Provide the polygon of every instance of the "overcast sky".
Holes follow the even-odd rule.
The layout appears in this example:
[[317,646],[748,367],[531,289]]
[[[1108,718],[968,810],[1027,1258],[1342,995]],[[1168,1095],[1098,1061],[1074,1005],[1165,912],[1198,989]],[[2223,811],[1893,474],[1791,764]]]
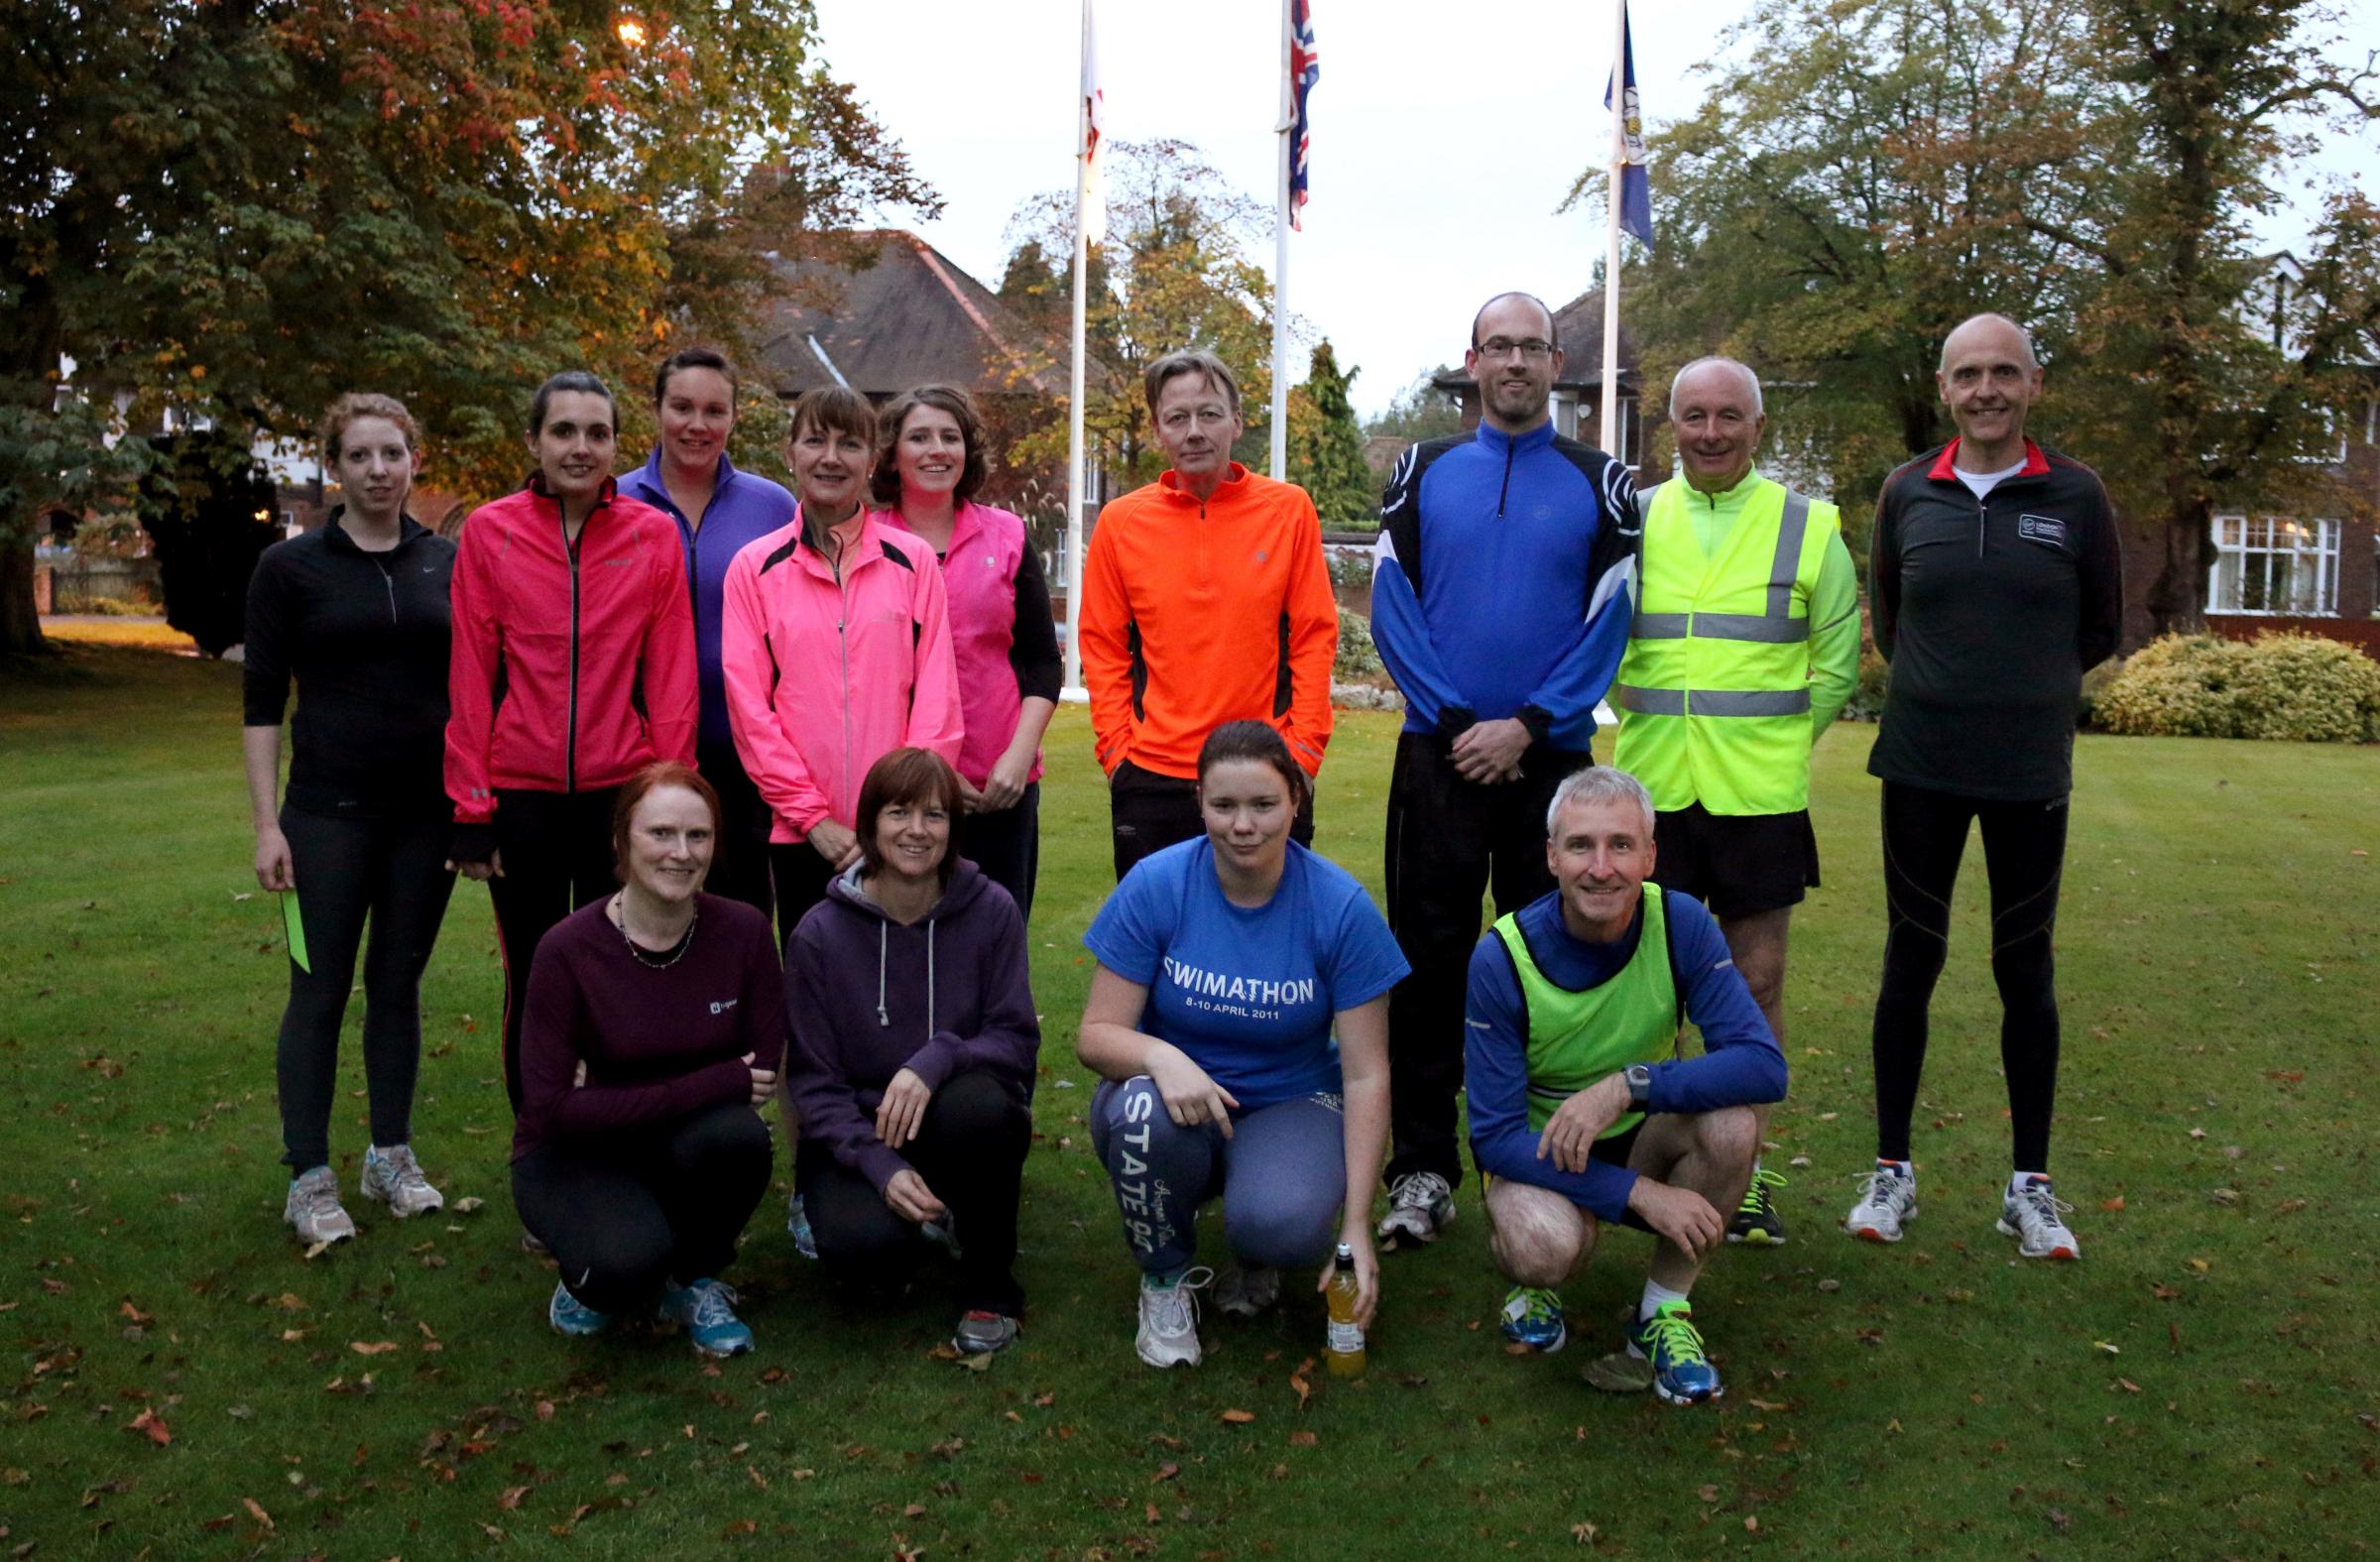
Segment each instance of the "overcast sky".
[[[1474,12],[1449,0],[1315,0],[1322,78],[1313,95],[1312,200],[1291,243],[1289,302],[1364,372],[1353,393],[1361,412],[1374,413],[1424,368],[1459,357],[1474,307],[1494,291],[1525,288],[1559,304],[1584,290],[1605,242],[1601,205],[1555,214],[1570,184],[1608,145],[1601,99],[1608,66],[1610,14],[1606,0],[1510,0]],[[816,0],[829,65],[857,86],[947,202],[942,217],[916,225],[931,242],[988,286],[996,286],[1008,254],[1002,235],[1020,199],[1072,181],[1079,0]],[[1187,139],[1250,195],[1270,199],[1274,177],[1279,0],[1103,0],[1099,18],[1110,134],[1121,140]],[[1698,5],[1639,4],[1633,12],[1637,73],[1647,123],[1685,116],[1708,83],[1698,67],[1748,0],[1710,0]],[[2345,9],[2355,58],[2380,41],[2380,0],[2353,0]],[[2380,144],[2369,134],[2334,144],[2322,162],[2331,173],[2353,176]],[[2267,225],[2270,244],[2302,242],[2306,219],[2292,212]]]

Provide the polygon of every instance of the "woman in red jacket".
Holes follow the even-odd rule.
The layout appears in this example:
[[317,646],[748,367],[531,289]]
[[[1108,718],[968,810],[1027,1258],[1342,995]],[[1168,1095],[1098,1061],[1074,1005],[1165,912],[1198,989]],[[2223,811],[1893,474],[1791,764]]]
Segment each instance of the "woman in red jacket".
[[462,531],[452,589],[453,634],[444,773],[456,824],[451,866],[491,887],[505,976],[503,1054],[507,1092],[517,1114],[521,1105],[520,1032],[531,958],[543,934],[574,908],[601,899],[614,890],[611,820],[618,787],[655,760],[693,761],[697,706],[695,649],[680,547],[673,522],[651,507],[618,495],[612,480],[616,421],[613,397],[600,379],[582,370],[549,377],[532,402],[527,446],[538,465],[524,490],[473,511]]

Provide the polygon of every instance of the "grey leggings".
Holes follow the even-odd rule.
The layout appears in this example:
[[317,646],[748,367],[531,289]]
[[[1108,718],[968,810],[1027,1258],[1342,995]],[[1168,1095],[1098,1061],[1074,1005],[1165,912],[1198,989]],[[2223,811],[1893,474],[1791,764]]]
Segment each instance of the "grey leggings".
[[1227,1246],[1246,1264],[1279,1268],[1319,1262],[1331,1250],[1346,1189],[1342,1103],[1336,1094],[1303,1097],[1233,1116],[1230,1139],[1213,1123],[1187,1128],[1174,1125],[1152,1080],[1144,1075],[1099,1086],[1090,1115],[1094,1149],[1109,1171],[1133,1259],[1146,1273],[1171,1273],[1190,1265],[1195,1257],[1197,1208],[1220,1193]]

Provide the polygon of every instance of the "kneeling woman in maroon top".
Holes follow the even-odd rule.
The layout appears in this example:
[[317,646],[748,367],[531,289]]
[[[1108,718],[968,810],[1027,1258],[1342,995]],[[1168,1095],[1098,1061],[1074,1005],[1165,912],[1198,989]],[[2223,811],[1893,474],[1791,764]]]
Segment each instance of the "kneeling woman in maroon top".
[[706,1355],[734,1356],[752,1348],[752,1332],[732,1313],[733,1292],[717,1279],[772,1175],[771,1137],[758,1111],[774,1092],[783,1044],[781,975],[767,917],[747,904],[699,893],[713,854],[719,815],[715,791],[686,764],[652,764],[621,787],[612,828],[620,892],[574,912],[542,937],[531,968],[522,1050],[524,1100],[514,1141],[513,1192],[524,1225],[550,1250],[561,1271],[548,1319],[564,1335],[596,1334],[616,1315],[655,1307]]
[[787,1086],[802,1125],[795,1171],[822,1261],[879,1283],[910,1265],[933,1240],[954,1251],[960,1319],[953,1344],[970,1354],[1000,1350],[1013,1340],[1024,1297],[1013,1277],[1020,1173],[1031,1138],[1030,1097],[1040,1037],[1028,980],[1023,920],[1010,895],[949,849],[962,795],[958,774],[929,750],[902,747],[885,755],[868,771],[855,810],[861,862],[837,877],[793,932],[786,951]]

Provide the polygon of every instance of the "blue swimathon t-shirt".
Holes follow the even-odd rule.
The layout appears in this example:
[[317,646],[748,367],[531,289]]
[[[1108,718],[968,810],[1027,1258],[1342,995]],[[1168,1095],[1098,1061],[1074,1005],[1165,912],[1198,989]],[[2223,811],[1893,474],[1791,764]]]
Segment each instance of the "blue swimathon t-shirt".
[[1086,933],[1084,942],[1105,967],[1149,989],[1139,1029],[1179,1047],[1248,1111],[1342,1087],[1332,1017],[1382,996],[1410,969],[1385,923],[1361,885],[1348,873],[1291,841],[1280,885],[1264,906],[1240,908],[1226,899],[1218,882],[1211,843],[1203,836],[1154,854],[1130,870]]

